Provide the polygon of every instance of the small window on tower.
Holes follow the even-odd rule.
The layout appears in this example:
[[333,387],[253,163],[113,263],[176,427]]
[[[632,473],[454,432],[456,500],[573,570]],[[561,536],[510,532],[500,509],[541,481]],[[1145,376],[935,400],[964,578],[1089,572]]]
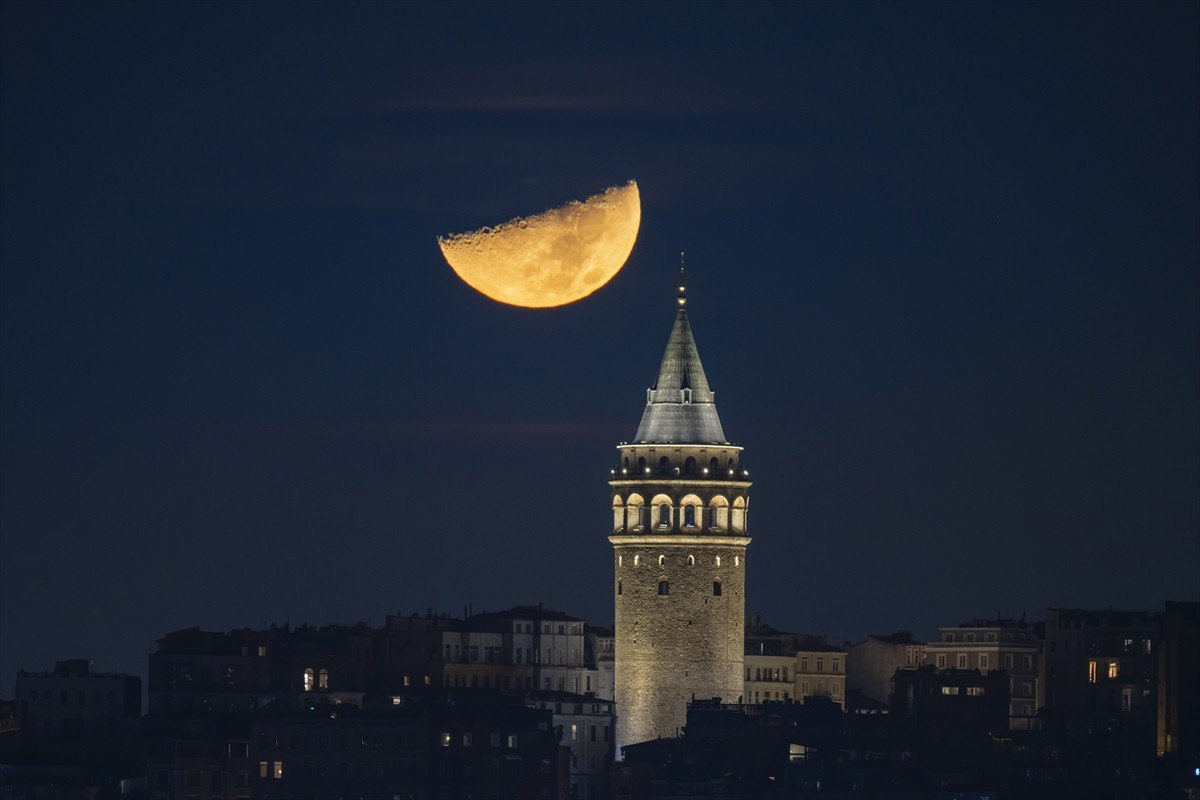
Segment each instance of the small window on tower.
[[665,555],[660,555],[658,558],[658,564],[660,567],[665,566]]
[[661,527],[668,527],[670,524],[670,507],[665,504],[659,506],[659,516],[658,525]]
[[687,563],[690,567],[691,566],[695,564],[695,559],[694,555],[688,555],[687,559]]
[[685,507],[684,523],[685,527],[695,527],[696,522],[695,517],[695,506],[689,505]]
[[617,588],[617,594],[618,596],[622,595],[623,591],[623,586],[621,581],[618,581]]
[[669,595],[670,591],[668,581],[664,580],[660,580],[658,586],[658,594],[662,596]]
[[713,581],[713,596],[722,596],[722,586],[720,581]]
[[635,554],[633,562],[634,567],[639,566],[640,562],[640,556]]
[[720,567],[721,565],[721,558],[719,555],[715,557],[715,566]]

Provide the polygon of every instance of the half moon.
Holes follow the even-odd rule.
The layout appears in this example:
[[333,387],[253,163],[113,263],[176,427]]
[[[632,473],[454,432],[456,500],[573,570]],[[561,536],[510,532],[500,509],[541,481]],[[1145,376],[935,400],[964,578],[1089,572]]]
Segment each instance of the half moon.
[[640,225],[640,195],[634,180],[621,187],[612,187],[581,201],[574,201],[542,213],[471,232],[437,238],[444,258],[460,278],[477,291],[500,302],[525,307],[552,307],[574,302],[591,294],[611,280],[623,266],[632,251]]

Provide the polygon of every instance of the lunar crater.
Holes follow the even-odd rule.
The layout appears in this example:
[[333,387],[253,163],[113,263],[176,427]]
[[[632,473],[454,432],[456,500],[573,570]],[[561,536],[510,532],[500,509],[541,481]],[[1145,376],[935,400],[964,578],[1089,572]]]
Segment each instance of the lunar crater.
[[532,216],[514,218],[504,223],[438,238],[438,244],[448,264],[462,280],[476,290],[500,302],[527,307],[553,307],[580,300],[605,285],[621,269],[631,253],[640,225],[640,195],[635,181],[622,186],[609,188],[582,201],[574,201]]

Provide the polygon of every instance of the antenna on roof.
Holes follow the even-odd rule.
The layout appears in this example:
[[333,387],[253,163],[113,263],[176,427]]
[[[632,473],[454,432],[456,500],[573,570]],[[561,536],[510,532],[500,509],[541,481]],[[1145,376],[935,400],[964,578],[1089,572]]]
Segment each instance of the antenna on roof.
[[681,250],[680,255],[679,284],[678,291],[677,302],[680,308],[686,307],[686,291],[685,268],[685,253]]

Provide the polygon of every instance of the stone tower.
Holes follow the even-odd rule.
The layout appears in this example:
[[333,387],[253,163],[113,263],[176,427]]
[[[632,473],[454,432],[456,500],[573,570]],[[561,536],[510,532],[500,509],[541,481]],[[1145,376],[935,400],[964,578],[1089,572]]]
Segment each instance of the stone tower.
[[686,722],[686,703],[718,696],[735,703],[743,691],[745,579],[749,477],[741,462],[741,448],[726,440],[691,330],[681,268],[678,307],[656,382],[647,392],[647,403],[634,439],[618,446],[619,458],[611,477],[615,615],[615,698],[617,705],[617,746],[678,734]]

